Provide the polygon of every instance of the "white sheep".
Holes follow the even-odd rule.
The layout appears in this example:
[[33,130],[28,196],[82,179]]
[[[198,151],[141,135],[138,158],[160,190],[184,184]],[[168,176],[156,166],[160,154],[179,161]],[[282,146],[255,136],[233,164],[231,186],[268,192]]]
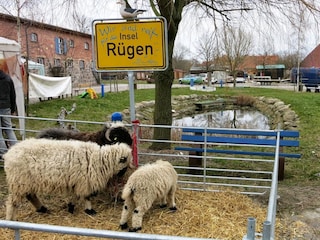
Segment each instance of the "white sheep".
[[75,207],[72,202],[77,199],[85,200],[85,212],[91,215],[96,213],[91,204],[90,197],[97,192],[105,189],[109,180],[116,174],[121,175],[125,173],[128,167],[133,168],[131,147],[124,143],[101,146],[92,142],[86,142],[75,140],[63,140],[59,141],[47,139],[35,139],[31,138],[20,142],[11,147],[8,152],[4,155],[4,165],[9,193],[6,205],[6,220],[15,220],[16,209],[25,196],[32,203],[38,212],[47,212],[47,208],[37,199],[37,194],[50,194],[54,193],[72,195],[72,200],[69,204],[69,210]]
[[175,194],[177,187],[177,180],[178,178],[177,173],[169,161],[157,160],[156,162],[143,165],[134,172],[130,176],[124,187],[122,194],[122,198],[125,200],[121,216],[120,225],[121,229],[125,229],[128,228],[128,218],[132,213],[132,227],[128,231],[135,232],[142,229],[142,220],[144,215],[151,207],[154,202],[158,199],[160,200],[160,207],[165,207],[168,199],[170,210],[177,210],[175,202]]
[[[93,132],[83,132],[59,128],[51,128],[45,129],[38,133],[37,138],[43,138],[61,140],[67,140],[71,139],[83,141],[88,141],[95,142],[101,146],[106,145],[106,144],[111,145],[120,142],[125,143],[132,146],[133,141],[129,131],[122,122],[113,122],[111,123],[106,123],[101,130]],[[127,174],[120,177],[116,175],[110,180],[106,190],[110,195],[111,198],[117,199],[120,195],[122,189],[130,173],[128,171]],[[69,205],[68,211],[72,213],[74,207],[73,205]],[[32,197],[31,195],[29,201],[33,201]]]

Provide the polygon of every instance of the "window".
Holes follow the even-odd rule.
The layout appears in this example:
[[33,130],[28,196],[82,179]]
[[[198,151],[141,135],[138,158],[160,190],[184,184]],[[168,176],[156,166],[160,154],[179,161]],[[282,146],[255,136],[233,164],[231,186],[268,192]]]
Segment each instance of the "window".
[[69,42],[69,46],[70,48],[74,48],[74,41],[70,39]]
[[56,54],[62,55],[60,54],[66,54],[67,52],[67,41],[66,41],[63,39],[59,37],[55,37],[55,50]]
[[79,68],[81,69],[85,69],[85,64],[84,60],[80,60],[79,63]]
[[60,66],[61,64],[61,63],[60,59],[54,59],[54,66]]
[[35,33],[31,33],[31,41],[34,42],[38,42],[38,35]]
[[89,50],[89,43],[85,42],[84,44],[84,48],[85,50]]
[[67,59],[66,63],[67,67],[68,67],[72,68],[73,66],[73,59]]
[[45,62],[44,58],[40,57],[37,58],[37,63],[41,64],[45,64]]

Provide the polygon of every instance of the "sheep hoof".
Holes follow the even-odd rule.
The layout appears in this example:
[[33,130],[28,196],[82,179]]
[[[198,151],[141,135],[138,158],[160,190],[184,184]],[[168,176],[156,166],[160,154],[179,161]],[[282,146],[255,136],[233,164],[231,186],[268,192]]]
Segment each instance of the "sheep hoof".
[[160,205],[160,208],[164,208],[167,207],[167,204],[164,204]]
[[142,229],[143,228],[139,227],[137,228],[131,228],[130,227],[129,232],[136,232]]
[[123,230],[128,228],[128,224],[126,223],[122,224],[120,224],[121,229]]
[[176,211],[177,210],[176,206],[168,208],[173,211]]
[[49,212],[47,208],[43,206],[40,207],[40,208],[35,211],[37,212],[44,213],[48,213]]
[[74,213],[74,211],[75,205],[71,203],[68,203],[68,212],[72,214]]
[[85,212],[86,213],[89,215],[95,215],[97,212],[93,209],[86,209]]

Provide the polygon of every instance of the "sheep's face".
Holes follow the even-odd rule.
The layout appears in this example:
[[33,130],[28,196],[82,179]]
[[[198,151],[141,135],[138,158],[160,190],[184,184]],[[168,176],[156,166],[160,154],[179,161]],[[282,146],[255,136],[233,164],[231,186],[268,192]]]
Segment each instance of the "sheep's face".
[[113,127],[115,128],[111,128],[107,131],[106,132],[106,138],[109,142],[110,140],[110,144],[121,143],[125,143],[129,145],[130,147],[132,144],[132,139],[128,131],[125,127]]
[[[127,166],[123,168],[118,172],[117,176],[121,177],[122,176],[124,175],[128,168],[128,166]],[[122,164],[123,162],[123,164],[127,163],[128,159],[127,157],[124,157],[120,159],[120,164]]]
[[118,161],[117,166],[118,166],[117,173],[118,171],[117,175],[121,177],[122,176],[125,174],[128,168],[134,168],[134,166],[132,160],[133,160],[131,150],[131,148],[129,152],[128,150],[128,154],[126,154],[120,157],[117,161]]

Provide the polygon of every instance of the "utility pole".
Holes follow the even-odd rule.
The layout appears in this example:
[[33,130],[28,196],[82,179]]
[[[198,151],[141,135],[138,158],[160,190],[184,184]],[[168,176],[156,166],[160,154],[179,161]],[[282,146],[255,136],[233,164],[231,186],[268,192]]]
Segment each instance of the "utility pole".
[[30,25],[30,23],[26,23],[29,25],[25,25],[25,31],[26,49],[26,63],[25,67],[26,77],[26,95],[25,100],[26,98],[25,108],[26,114],[28,117],[29,101],[29,62],[29,51],[28,34],[28,29]]

